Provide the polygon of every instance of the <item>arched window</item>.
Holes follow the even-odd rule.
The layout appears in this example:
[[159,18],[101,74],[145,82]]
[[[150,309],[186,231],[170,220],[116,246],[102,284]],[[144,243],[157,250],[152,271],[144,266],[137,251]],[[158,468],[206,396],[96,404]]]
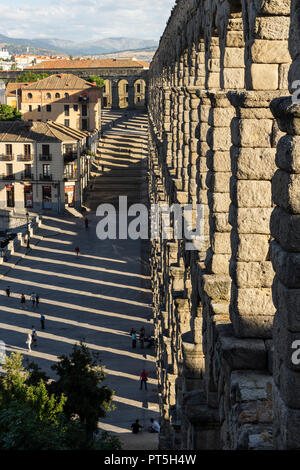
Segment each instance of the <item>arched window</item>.
[[55,98],[59,99],[60,98],[60,94],[58,93],[56,93],[55,96]]
[[69,94],[67,93],[65,93],[64,97],[67,98],[69,98]]
[[51,99],[51,94],[49,93],[46,94],[46,99]]
[[32,93],[28,93],[27,96],[28,99],[32,99]]

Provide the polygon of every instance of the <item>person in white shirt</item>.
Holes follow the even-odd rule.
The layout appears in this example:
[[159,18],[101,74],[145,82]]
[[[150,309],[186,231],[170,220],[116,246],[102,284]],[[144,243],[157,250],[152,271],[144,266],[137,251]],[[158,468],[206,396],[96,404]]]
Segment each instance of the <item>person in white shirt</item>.
[[150,432],[153,433],[159,433],[160,431],[160,426],[158,422],[152,418],[149,420],[151,421],[151,425],[149,429]]

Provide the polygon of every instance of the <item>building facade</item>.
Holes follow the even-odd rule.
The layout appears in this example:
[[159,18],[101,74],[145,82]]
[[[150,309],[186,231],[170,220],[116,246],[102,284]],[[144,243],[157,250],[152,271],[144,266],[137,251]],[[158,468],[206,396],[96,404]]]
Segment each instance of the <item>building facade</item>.
[[[91,60],[84,59],[78,60],[54,60],[41,63],[28,68],[25,70],[37,73],[48,73],[49,75],[68,74],[72,74],[84,79],[93,75],[97,76],[105,80],[105,88],[103,91],[103,103],[104,107],[116,109],[123,108],[133,109],[143,107],[147,105],[149,64],[132,58],[121,58],[117,59]],[[9,71],[11,72],[0,71],[0,78],[12,81],[22,72],[16,71]]]
[[80,131],[52,122],[27,122],[23,121],[5,122],[1,121],[0,126],[0,210],[11,211],[19,213],[24,211],[39,212],[45,210],[50,210],[58,212],[62,212],[66,206],[71,206],[80,210],[84,192],[89,182],[91,161],[88,152],[88,147],[93,139],[88,133]]
[[27,121],[42,121],[40,122],[54,121],[65,126],[85,131],[93,131],[101,129],[101,89],[95,85],[71,74],[59,74],[57,75],[52,75],[44,79],[31,83],[9,83],[7,87],[7,103],[17,108],[21,111],[23,119]]

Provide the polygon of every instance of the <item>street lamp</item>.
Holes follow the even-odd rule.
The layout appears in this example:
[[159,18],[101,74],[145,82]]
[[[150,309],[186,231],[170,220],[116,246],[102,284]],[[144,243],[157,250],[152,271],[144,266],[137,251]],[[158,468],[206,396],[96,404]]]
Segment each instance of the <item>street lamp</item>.
[[30,247],[30,238],[29,223],[29,214],[30,213],[26,212],[27,228],[27,249],[31,248]]

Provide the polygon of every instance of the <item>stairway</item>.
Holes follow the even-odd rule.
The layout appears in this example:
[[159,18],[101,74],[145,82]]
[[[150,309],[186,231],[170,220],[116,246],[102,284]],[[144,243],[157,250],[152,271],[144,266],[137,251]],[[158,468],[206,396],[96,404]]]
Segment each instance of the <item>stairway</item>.
[[109,124],[109,119],[116,124],[112,127],[108,126],[98,147],[98,155],[94,162],[90,186],[85,204],[88,210],[95,211],[100,204],[109,203],[118,208],[119,196],[128,196],[128,204],[143,202],[147,194],[147,115],[140,112],[119,112],[108,111],[104,117],[105,122]]

